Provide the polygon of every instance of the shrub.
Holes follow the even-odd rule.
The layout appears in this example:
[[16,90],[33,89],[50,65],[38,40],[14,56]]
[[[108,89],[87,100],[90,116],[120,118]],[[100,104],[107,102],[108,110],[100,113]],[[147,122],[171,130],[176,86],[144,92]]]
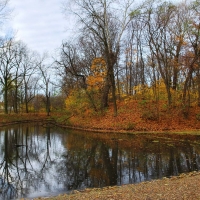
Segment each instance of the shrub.
[[196,114],[196,118],[199,122],[200,120],[200,113]]
[[131,130],[135,129],[136,124],[132,122],[128,122],[128,123],[125,128],[127,130]]
[[142,116],[142,118],[146,120],[150,120],[154,121],[158,120],[158,116],[155,110],[145,110],[147,111],[143,111]]

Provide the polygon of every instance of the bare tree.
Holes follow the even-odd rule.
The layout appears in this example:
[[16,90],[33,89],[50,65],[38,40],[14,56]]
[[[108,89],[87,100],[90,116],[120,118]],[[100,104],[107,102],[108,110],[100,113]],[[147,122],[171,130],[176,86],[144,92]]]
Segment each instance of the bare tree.
[[90,68],[93,58],[95,57],[96,51],[90,52],[89,48],[87,48],[88,43],[82,40],[82,37],[77,45],[73,44],[71,44],[68,42],[64,42],[61,47],[60,57],[59,61],[58,59],[54,62],[57,64],[57,68],[62,69],[61,73],[62,73],[63,78],[63,82],[68,89],[67,93],[69,93],[72,89],[76,89],[79,88],[84,89],[92,106],[92,108],[96,111],[97,111],[97,107],[92,97],[88,91],[87,90],[87,78],[90,73]]
[[39,80],[39,78],[37,75],[38,70],[39,72],[40,60],[38,60],[39,55],[37,53],[29,51],[27,48],[22,63],[23,73],[23,78],[22,76],[23,84],[23,93],[26,113],[30,112],[29,111],[29,102],[34,98],[36,94],[37,84]]
[[170,106],[172,102],[171,87],[172,89],[172,78],[174,73],[174,88],[176,88],[177,76],[178,70],[177,65],[173,64],[175,60],[179,56],[180,52],[181,44],[177,42],[175,37],[171,30],[171,23],[177,11],[177,7],[171,3],[162,2],[158,5],[155,5],[153,0],[149,6],[147,13],[146,21],[147,33],[147,40],[150,51],[152,55],[151,58],[156,59],[152,62],[157,65],[160,74],[163,80],[165,85],[168,98],[168,105]]
[[[3,23],[5,23],[6,18],[7,19],[11,12],[12,11],[8,9],[8,6],[9,0],[0,0],[0,23],[1,27]],[[8,41],[7,39],[7,42],[5,38],[0,38],[1,54],[1,55],[4,54],[2,49],[4,48],[5,51],[5,43],[9,42]],[[4,84],[3,85],[3,91],[5,88],[5,78],[2,77],[4,76],[2,76],[1,77],[0,84],[3,80]],[[8,111],[6,107],[5,109],[5,113],[8,113]],[[4,106],[8,107],[7,106],[7,102],[6,105],[4,103]],[[4,93],[4,100],[5,98],[5,91]],[[3,72],[1,69],[1,72],[1,73]],[[3,67],[5,67],[4,65]],[[1,68],[1,65],[0,67]],[[4,74],[1,74],[2,75]],[[7,94],[6,95],[7,97]]]
[[0,83],[1,83],[4,96],[4,110],[5,114],[8,114],[8,93],[17,77],[15,75],[14,77],[15,70],[16,72],[15,60],[15,55],[14,44],[13,39],[9,39],[8,41],[4,42],[4,44],[2,48],[0,50]]
[[110,88],[112,92],[112,97],[114,108],[114,116],[118,115],[117,114],[117,109],[115,89],[116,89],[115,80],[114,68],[117,63],[118,58],[120,51],[120,46],[122,39],[123,34],[125,31],[131,19],[130,14],[133,8],[133,1],[127,0],[128,1],[123,1],[99,0],[92,1],[88,0],[74,0],[75,5],[77,12],[73,11],[73,12],[79,19],[81,24],[82,32],[87,33],[87,35],[92,35],[99,44],[102,50],[102,54],[107,64],[107,75],[105,79],[105,84],[102,96],[102,108],[108,107],[108,96]]
[[185,49],[185,53],[183,57],[183,64],[186,70],[185,69],[186,74],[185,81],[183,87],[183,106],[184,104],[183,114],[187,117],[188,117],[191,100],[190,97],[190,90],[192,86],[193,78],[194,75],[196,75],[197,89],[198,94],[198,98],[197,101],[199,106],[200,104],[200,58],[199,60],[200,54],[200,42],[199,44],[200,38],[200,21],[199,23],[200,15],[199,9],[200,7],[200,1],[195,1],[197,2],[192,2],[188,8],[187,18],[185,18],[185,24],[187,32],[186,42],[187,44]]
[[14,54],[14,60],[13,60],[15,67],[13,75],[14,78],[15,76],[13,87],[14,89],[12,93],[13,93],[13,99],[12,106],[14,110],[15,113],[18,113],[18,109],[20,102],[20,88],[22,85],[23,78],[22,80],[23,71],[22,64],[25,54],[26,45],[24,44],[20,41],[16,42],[14,42],[13,52]]
[[45,101],[46,107],[47,116],[50,116],[50,88],[49,90],[50,84],[50,66],[48,65],[43,64],[43,59],[45,58],[43,58],[40,63],[39,68],[41,75],[42,82],[41,86],[41,90],[42,88],[45,92],[45,99],[46,97]]

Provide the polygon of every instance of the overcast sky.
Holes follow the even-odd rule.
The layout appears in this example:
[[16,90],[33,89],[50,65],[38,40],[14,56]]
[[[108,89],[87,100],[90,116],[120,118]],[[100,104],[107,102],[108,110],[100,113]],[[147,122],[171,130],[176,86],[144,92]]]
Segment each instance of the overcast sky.
[[[62,12],[62,2],[65,0],[10,0],[9,5],[13,10],[12,15],[10,21],[10,25],[16,33],[17,40],[21,40],[26,43],[31,50],[35,50],[42,54],[42,53],[46,52],[53,53],[53,51],[61,45],[63,39],[66,39],[73,35],[72,24],[74,23],[70,23],[70,17],[66,18]],[[71,22],[73,22],[73,19],[71,19]]]
[[10,6],[13,10],[12,16],[10,22],[11,22],[11,26],[16,32],[17,39],[19,39],[23,41],[27,44],[30,49],[35,50],[41,53],[48,51],[50,54],[57,48],[61,45],[62,40],[67,38],[69,26],[69,21],[67,21],[62,12],[62,4],[63,0],[10,0]]

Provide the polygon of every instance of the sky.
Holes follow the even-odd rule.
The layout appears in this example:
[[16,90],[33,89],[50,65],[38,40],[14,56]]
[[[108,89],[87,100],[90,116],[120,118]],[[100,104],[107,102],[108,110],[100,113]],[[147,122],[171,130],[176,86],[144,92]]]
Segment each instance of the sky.
[[29,48],[34,51],[37,51],[42,54],[47,52],[50,53],[54,52],[54,50],[60,46],[63,40],[67,38],[70,30],[69,21],[64,15],[62,11],[62,4],[63,0],[10,0],[9,7],[13,10],[9,21],[10,27],[15,31],[17,40],[21,40],[26,43]]
[[22,40],[31,50],[36,51],[42,54],[47,52],[51,54],[57,49],[58,49],[61,44],[63,40],[69,39],[73,37],[73,20],[70,16],[66,17],[63,13],[63,8],[62,3],[67,0],[9,0],[9,7],[13,10],[9,22],[9,27],[8,29],[12,28],[17,40]]

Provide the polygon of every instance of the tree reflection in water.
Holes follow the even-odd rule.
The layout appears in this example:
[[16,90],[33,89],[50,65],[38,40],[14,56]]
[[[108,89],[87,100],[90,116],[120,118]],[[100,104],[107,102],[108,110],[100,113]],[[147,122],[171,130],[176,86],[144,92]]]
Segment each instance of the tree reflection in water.
[[39,125],[22,124],[15,127],[0,129],[0,199],[32,198],[40,196],[55,195],[68,192],[74,189],[82,189],[88,187],[100,187],[132,183],[161,178],[165,176],[169,177],[184,172],[199,170],[200,162],[200,136],[187,136],[158,134],[154,135],[127,135],[107,134],[89,133],[77,131],[71,131],[63,129],[46,127]]

